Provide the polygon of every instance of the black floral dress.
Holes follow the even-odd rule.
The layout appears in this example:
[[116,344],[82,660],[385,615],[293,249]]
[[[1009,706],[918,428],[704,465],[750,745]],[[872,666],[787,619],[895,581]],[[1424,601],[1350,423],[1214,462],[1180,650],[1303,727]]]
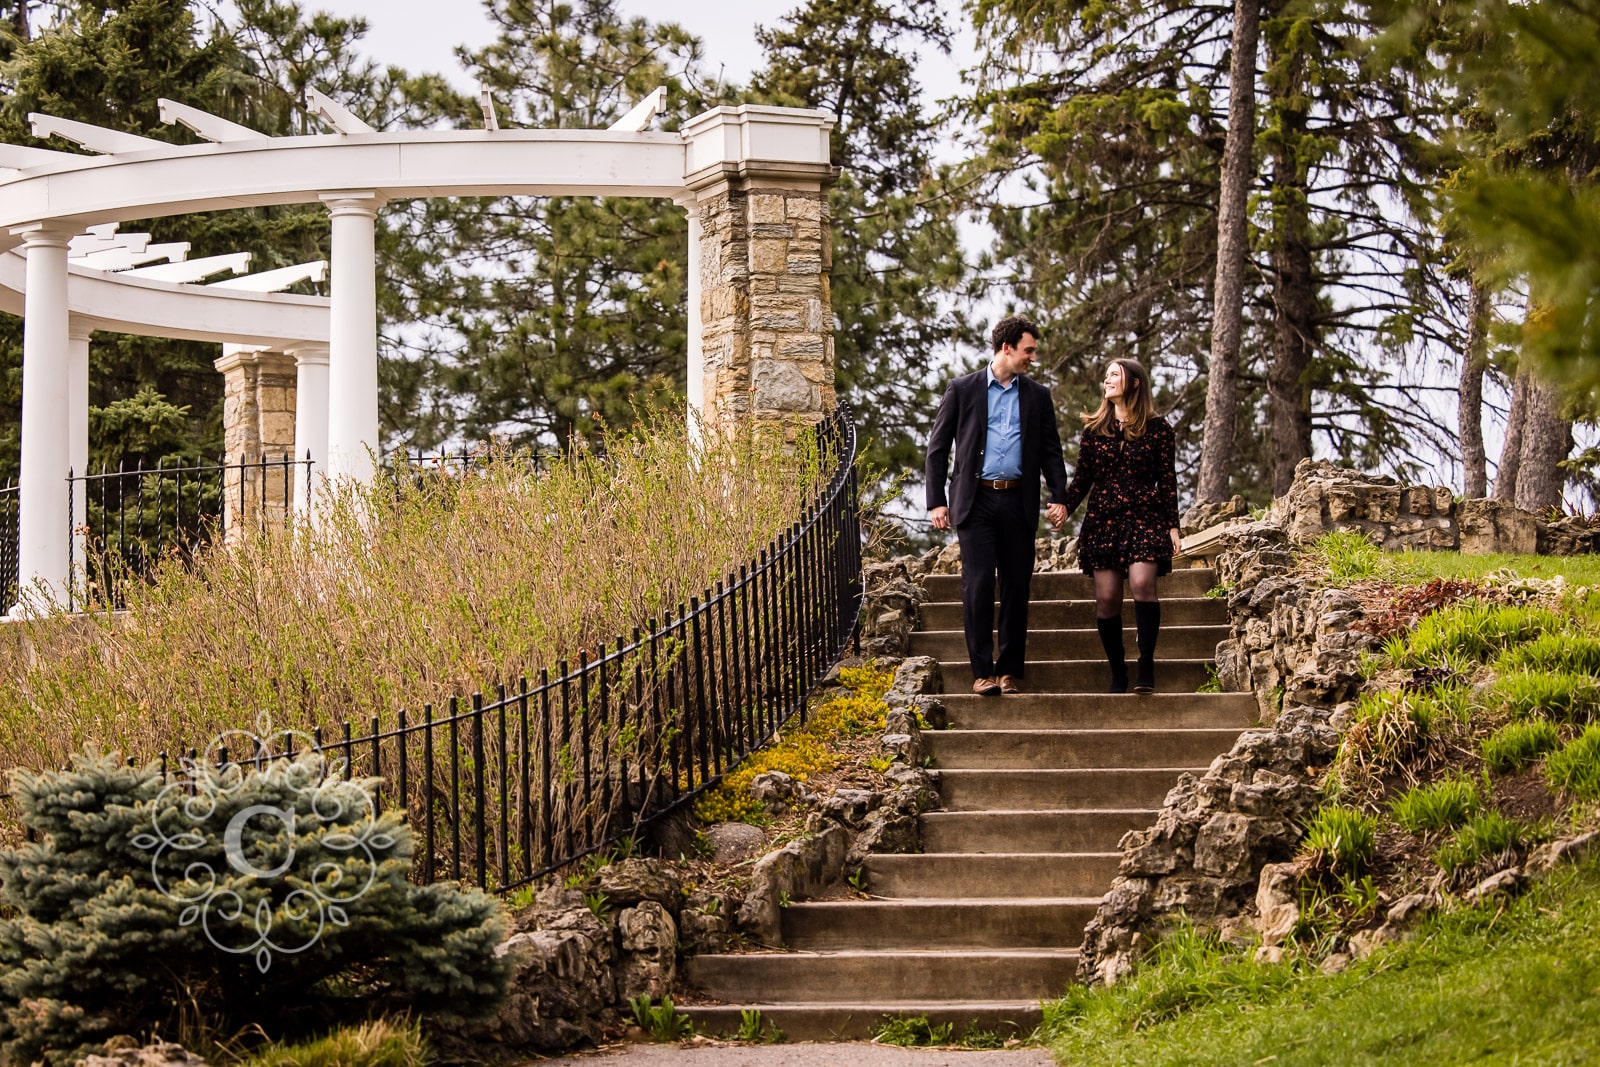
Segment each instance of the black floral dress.
[[1087,495],[1089,503],[1079,535],[1078,556],[1083,573],[1092,574],[1096,569],[1126,571],[1131,562],[1156,562],[1159,575],[1170,574],[1173,550],[1169,531],[1178,526],[1174,431],[1163,418],[1151,418],[1139,439],[1126,440],[1119,428],[1113,436],[1085,433],[1082,437],[1077,465],[1064,502],[1070,515]]

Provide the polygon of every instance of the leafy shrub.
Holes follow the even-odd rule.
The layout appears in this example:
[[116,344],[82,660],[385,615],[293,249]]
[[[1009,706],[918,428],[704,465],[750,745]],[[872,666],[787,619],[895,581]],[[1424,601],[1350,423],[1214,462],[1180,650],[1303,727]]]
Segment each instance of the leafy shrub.
[[[1514,718],[1543,717],[1559,722],[1581,723],[1589,721],[1600,708],[1600,683],[1591,675],[1535,665],[1505,670],[1496,678],[1489,696],[1491,702],[1505,708]],[[1515,649],[1500,661],[1503,665],[1512,657],[1550,642],[1559,644],[1563,639],[1554,635],[1545,635],[1532,643]]]
[[1475,864],[1485,857],[1502,855],[1518,845],[1521,836],[1518,824],[1493,808],[1480,811],[1462,826],[1451,839],[1435,853],[1434,858],[1441,868],[1450,873]]
[[1502,671],[1520,670],[1571,673],[1592,676],[1600,674],[1600,638],[1588,635],[1551,632],[1542,635],[1526,644],[1511,648],[1498,657],[1495,666]]
[[169,788],[155,767],[131,768],[114,757],[81,755],[66,772],[12,774],[12,794],[38,840],[0,855],[0,1053],[10,1063],[71,1064],[114,1034],[174,1033],[183,1014],[231,1033],[248,1025],[292,1037],[341,1018],[380,1006],[467,1016],[488,1011],[504,995],[509,967],[493,955],[504,928],[494,899],[447,885],[410,886],[411,833],[397,814],[372,815],[366,784],[322,780],[322,760],[312,756],[244,774],[197,771],[193,796],[179,782]]
[[394,715],[536,672],[657,618],[754,557],[791,522],[825,473],[811,434],[786,444],[782,433],[708,434],[696,444],[682,409],[649,416],[636,428],[611,434],[595,448],[577,447],[537,471],[525,454],[493,455],[465,478],[429,477],[333,492],[314,536],[242,527],[236,544],[162,567],[152,582],[129,586],[127,613],[45,618],[0,627],[0,748],[12,766],[60,767],[88,739],[145,758],[265,718],[305,728]]
[[858,736],[883,728],[888,708],[883,699],[892,681],[893,672],[870,664],[857,668],[842,668],[839,679],[846,692],[819,705],[809,713],[807,722],[769,746],[756,752],[724,776],[718,786],[706,792],[695,804],[695,814],[702,822],[741,821],[763,824],[767,818],[766,807],[751,796],[750,784],[757,775],[777,770],[803,782],[811,776],[833,770],[839,760],[829,746],[837,738]]
[[1420,692],[1389,691],[1363,694],[1359,699],[1335,760],[1335,777],[1345,781],[1353,776],[1382,775],[1403,766],[1427,749],[1444,722],[1461,720],[1468,712],[1465,692],[1458,687]]
[[1384,562],[1384,553],[1362,533],[1349,531],[1334,531],[1323,535],[1313,543],[1312,550],[1329,569],[1331,582],[1344,583],[1376,576],[1381,572]]
[[1439,665],[1457,657],[1482,662],[1508,648],[1529,642],[1546,633],[1564,631],[1570,623],[1563,616],[1549,609],[1516,605],[1495,605],[1467,601],[1419,620],[1411,634],[1405,660],[1399,665],[1408,667]]
[[1600,799],[1600,723],[1586,728],[1583,733],[1547,758],[1545,765],[1545,777],[1553,789],[1568,792],[1580,800],[1590,801]]
[[1376,817],[1357,808],[1339,804],[1330,804],[1323,807],[1312,817],[1301,845],[1302,852],[1311,855],[1320,866],[1342,877],[1354,877],[1370,862],[1375,848],[1378,821]]
[[1517,772],[1560,746],[1560,735],[1554,723],[1539,719],[1505,724],[1480,743],[1480,753],[1487,767],[1495,773],[1504,774]]
[[1475,814],[1480,806],[1480,797],[1476,786],[1471,778],[1461,775],[1411,789],[1391,804],[1391,811],[1397,823],[1408,833],[1417,834],[1455,828]]
[[905,1047],[918,1047],[950,1044],[954,1030],[954,1023],[932,1024],[926,1015],[901,1017],[887,1017],[873,1030],[874,1042]]
[[253,1053],[237,1067],[426,1067],[432,1058],[417,1021],[400,1024],[379,1020],[352,1027],[340,1028],[325,1036],[308,1042],[293,1044],[275,1043]]
[[659,1004],[654,1003],[649,994],[641,994],[630,1001],[631,1011],[638,1026],[650,1034],[653,1040],[664,1043],[677,1041],[693,1036],[694,1028],[692,1021],[686,1014],[679,1013],[670,997],[663,997]]

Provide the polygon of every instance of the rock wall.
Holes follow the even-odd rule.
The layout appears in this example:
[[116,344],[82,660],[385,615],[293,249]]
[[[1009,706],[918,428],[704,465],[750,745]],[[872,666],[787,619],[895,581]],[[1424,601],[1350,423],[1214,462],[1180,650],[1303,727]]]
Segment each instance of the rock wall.
[[1218,560],[1219,580],[1230,589],[1228,604],[1232,636],[1218,645],[1217,662],[1225,690],[1255,692],[1265,727],[1248,730],[1198,778],[1185,773],[1167,796],[1154,826],[1124,835],[1119,874],[1085,932],[1079,976],[1088,983],[1113,983],[1127,974],[1164,925],[1182,915],[1200,925],[1225,928],[1239,923],[1257,896],[1264,867],[1292,860],[1302,834],[1302,822],[1321,803],[1315,776],[1335,755],[1351,701],[1360,689],[1359,657],[1373,639],[1349,629],[1363,614],[1355,599],[1336,590],[1309,589],[1288,577],[1292,564],[1288,533],[1269,522],[1231,527]]
[[1360,532],[1385,549],[1458,550],[1467,554],[1501,553],[1566,555],[1600,551],[1600,531],[1573,517],[1553,522],[1500,501],[1484,499],[1456,500],[1449,487],[1405,485],[1387,477],[1370,475],[1323,461],[1301,460],[1290,492],[1274,501],[1270,517],[1296,545],[1308,543],[1330,531]]

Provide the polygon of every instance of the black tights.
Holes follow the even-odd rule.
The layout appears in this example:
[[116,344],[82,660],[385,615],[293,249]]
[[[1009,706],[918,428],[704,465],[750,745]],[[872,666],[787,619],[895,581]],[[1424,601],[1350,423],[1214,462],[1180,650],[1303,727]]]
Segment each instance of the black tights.
[[[1097,619],[1121,618],[1123,595],[1123,574],[1116,570],[1095,570],[1094,575]],[[1127,582],[1136,602],[1153,602],[1157,600],[1157,563],[1145,561],[1131,563],[1127,573]]]

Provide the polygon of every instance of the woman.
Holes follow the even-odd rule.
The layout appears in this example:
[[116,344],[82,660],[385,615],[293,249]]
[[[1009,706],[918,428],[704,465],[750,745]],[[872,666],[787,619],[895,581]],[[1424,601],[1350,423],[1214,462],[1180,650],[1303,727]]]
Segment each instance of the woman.
[[1139,657],[1133,691],[1146,694],[1154,691],[1154,654],[1160,623],[1157,578],[1171,572],[1173,556],[1182,549],[1178,524],[1174,431],[1154,410],[1148,374],[1138,361],[1118,358],[1108,365],[1103,382],[1103,401],[1097,411],[1081,415],[1085,423],[1076,470],[1064,501],[1069,515],[1087,495],[1090,499],[1079,536],[1078,557],[1082,570],[1094,578],[1097,626],[1111,669],[1111,693],[1127,692],[1128,678],[1123,638],[1122,590],[1125,579],[1133,594]]

